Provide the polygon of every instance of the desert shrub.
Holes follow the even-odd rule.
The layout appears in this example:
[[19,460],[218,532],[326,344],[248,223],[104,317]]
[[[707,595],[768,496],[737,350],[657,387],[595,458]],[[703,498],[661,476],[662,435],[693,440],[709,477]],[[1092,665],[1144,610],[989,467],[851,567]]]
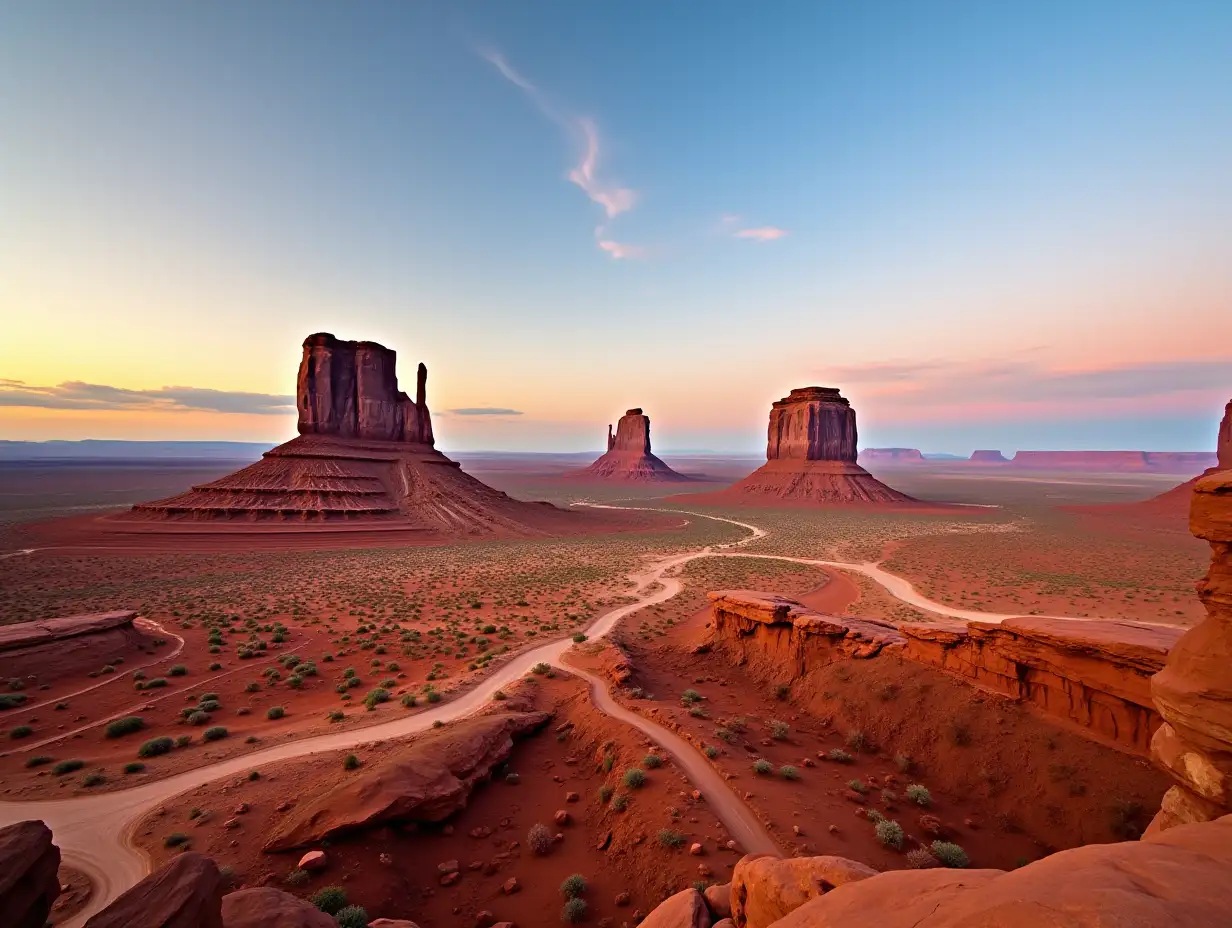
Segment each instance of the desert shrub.
[[204,741],[213,741],[225,738],[228,734],[228,730],[223,726],[214,726],[205,730],[202,736]]
[[101,773],[96,772],[88,774],[83,778],[82,783],[83,787],[91,787],[100,785],[106,782],[106,777]]
[[288,678],[287,683],[288,686],[293,689],[298,689],[302,687],[303,683],[302,677],[298,674],[294,674]]
[[253,693],[257,692],[260,688],[259,683],[251,681],[245,685],[245,691],[249,693]]
[[200,697],[197,708],[205,712],[213,712],[221,709],[221,703],[216,695],[212,694]]
[[794,781],[800,779],[800,773],[798,769],[791,765],[785,765],[780,767],[779,774],[785,779]]
[[685,839],[684,835],[677,831],[670,829],[661,829],[658,833],[658,841],[661,846],[667,848],[677,848],[681,846],[685,843]]
[[840,763],[849,764],[853,762],[854,758],[847,752],[839,748],[835,748],[828,752],[827,756],[829,760]]
[[138,762],[129,762],[123,768],[123,772],[126,774],[132,774],[139,773],[145,770],[145,764]]
[[426,696],[429,703],[438,703],[441,699],[441,694],[435,690],[427,692]]
[[19,725],[10,730],[9,735],[10,739],[19,739],[27,737],[33,732],[33,728],[29,725],[22,724],[24,725]]
[[283,718],[286,714],[284,706],[273,706],[268,709],[266,714],[268,720],[275,720]]
[[851,790],[852,790],[863,795],[867,793],[869,789],[868,785],[857,779],[851,779],[847,784]]
[[779,684],[774,689],[775,698],[780,701],[785,701],[790,694],[790,685],[786,684]]
[[541,662],[536,664],[531,668],[533,673],[537,675],[546,675],[551,669],[549,663]]
[[22,693],[6,693],[0,695],[0,709],[8,709],[20,706],[27,701],[27,696]]
[[176,748],[183,748],[189,745],[192,741],[192,735],[184,734],[176,737],[174,744]]
[[162,736],[148,740],[141,745],[138,750],[138,756],[147,758],[167,753],[172,750],[174,743],[170,737]]
[[309,882],[310,878],[309,872],[305,870],[297,868],[289,872],[284,878],[285,883],[292,886],[302,886]]
[[663,762],[662,757],[656,754],[649,754],[643,759],[643,763],[646,768],[655,769],[661,766]]
[[535,854],[544,855],[551,850],[553,843],[553,834],[545,825],[538,823],[530,828],[527,834],[527,845]]
[[787,723],[780,721],[773,721],[771,727],[772,737],[777,740],[785,740],[788,736],[790,730]]
[[623,784],[628,788],[635,789],[642,787],[646,781],[646,775],[644,771],[639,768],[629,768],[624,773],[622,779]]
[[319,890],[310,897],[309,901],[319,909],[327,914],[335,915],[347,907],[347,894],[343,888],[336,886],[329,886]]
[[694,705],[689,708],[688,712],[691,717],[702,719],[707,719],[709,716],[706,710],[702,706]]
[[181,664],[177,664],[172,666],[168,671],[168,675],[175,677],[185,676],[188,672],[187,667]]
[[354,770],[361,766],[361,763],[357,756],[353,754],[348,754],[345,758],[343,764],[345,770]]
[[879,841],[886,846],[898,850],[902,848],[904,837],[904,832],[900,824],[892,820],[887,819],[877,823],[875,827],[875,833]]
[[848,748],[858,753],[866,752],[871,749],[872,745],[871,740],[862,730],[854,730],[847,735],[845,742]]
[[886,816],[882,814],[879,810],[870,808],[866,812],[865,816],[868,822],[875,825],[887,820]]
[[167,686],[169,682],[164,678],[161,677],[148,680],[136,685],[138,689],[163,688]]
[[195,726],[199,726],[207,724],[210,720],[209,714],[198,709],[190,712],[186,721]]
[[931,801],[931,796],[929,790],[922,785],[918,784],[911,784],[906,789],[906,795],[909,800],[919,806],[926,807],[930,805]]
[[221,663],[216,662],[209,664],[209,671],[218,671],[222,669]]
[[628,808],[629,799],[626,794],[617,794],[611,801],[610,808],[617,812],[623,812]]
[[363,907],[355,905],[348,905],[339,910],[335,915],[339,928],[367,928],[369,920],[367,912]]
[[25,764],[26,768],[31,768],[45,765],[52,762],[53,758],[49,756],[39,756],[30,757]]
[[498,689],[493,694],[493,699],[497,701],[503,701],[507,699],[506,695],[503,691]]
[[969,864],[969,858],[963,848],[955,843],[941,840],[937,840],[932,843],[931,848],[932,853],[944,866],[952,868],[966,868]]
[[177,832],[166,836],[164,840],[164,846],[168,848],[179,847],[186,845],[190,840],[188,836],[182,833]]
[[937,867],[939,863],[938,859],[934,856],[930,850],[921,847],[909,851],[906,856],[907,864],[910,869],[925,869]]
[[560,889],[563,896],[567,899],[573,899],[582,896],[586,890],[587,886],[586,880],[581,874],[575,873],[566,878],[561,884]]
[[345,714],[340,710],[331,710],[327,715],[328,721],[332,723],[340,722],[345,718]]
[[85,761],[78,759],[72,759],[59,762],[53,768],[53,774],[60,776],[68,774],[77,771],[85,766]]
[[606,785],[600,787],[599,792],[600,801],[605,804],[609,802],[614,792],[613,787]]
[[760,758],[753,763],[753,769],[755,773],[762,775],[768,774],[772,771],[773,767],[770,761],[764,758]]
[[718,756],[719,750],[714,745],[708,745],[703,748],[703,752],[708,758],[712,759]]
[[687,706],[691,705],[702,700],[703,698],[699,692],[693,689],[686,689],[681,696],[681,703]]
[[117,738],[141,730],[145,724],[143,718],[136,716],[131,716],[114,720],[107,725],[105,731],[106,738]]
[[562,910],[562,920],[568,924],[575,924],[583,920],[586,916],[588,906],[585,900],[581,898],[573,898],[567,901]]

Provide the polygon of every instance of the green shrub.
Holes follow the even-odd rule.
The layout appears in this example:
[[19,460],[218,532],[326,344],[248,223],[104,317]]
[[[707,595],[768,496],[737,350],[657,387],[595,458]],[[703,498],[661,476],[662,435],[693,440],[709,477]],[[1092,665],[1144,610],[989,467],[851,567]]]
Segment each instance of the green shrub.
[[85,761],[78,759],[72,759],[59,762],[53,768],[53,774],[60,776],[68,774],[77,771],[85,766]]
[[348,905],[338,911],[335,915],[339,928],[367,928],[369,920],[367,912],[363,907],[355,905]]
[[847,764],[853,763],[854,757],[842,749],[836,748],[828,752],[827,756],[829,760],[840,763]]
[[145,770],[145,764],[138,762],[131,762],[124,765],[123,772],[126,774],[134,774],[139,773]]
[[662,757],[656,754],[649,754],[643,759],[643,763],[646,768],[655,769],[661,766],[663,762]]
[[41,755],[28,758],[25,764],[26,768],[31,768],[45,765],[52,762],[53,758],[49,756],[43,756]]
[[266,714],[268,720],[277,720],[283,718],[286,714],[284,706],[273,706],[268,709]]
[[772,737],[777,740],[785,740],[788,736],[790,729],[787,723],[780,721],[774,721],[771,726]]
[[560,890],[565,899],[573,899],[582,896],[586,890],[587,886],[586,880],[581,874],[575,873],[566,878],[560,886]]
[[581,643],[587,641],[587,637],[584,633],[578,632],[572,635],[572,640],[576,643]]
[[616,794],[611,801],[610,807],[613,811],[622,812],[626,810],[629,802],[629,798],[627,794]]
[[678,831],[670,829],[661,829],[658,833],[658,841],[661,846],[667,848],[677,848],[681,846],[685,843],[685,836]]
[[939,840],[935,840],[931,846],[932,852],[944,866],[952,868],[966,868],[969,864],[969,858],[963,848],[955,843]]
[[199,709],[197,709],[190,712],[187,718],[188,723],[195,726],[200,726],[208,724],[210,720],[209,714]]
[[186,665],[178,664],[171,667],[168,672],[168,676],[178,677],[187,675],[188,671]]
[[752,764],[755,773],[762,775],[768,774],[772,771],[773,767],[770,761],[761,757]]
[[408,693],[401,696],[401,705],[405,708],[414,708],[417,702],[415,694]]
[[184,734],[176,737],[175,742],[175,748],[182,748],[188,746],[192,741],[192,735]]
[[22,724],[24,725],[19,725],[10,730],[9,735],[10,739],[21,739],[27,737],[33,733],[33,728],[29,725]]
[[588,906],[585,900],[580,898],[574,898],[566,902],[562,910],[562,920],[568,924],[575,924],[585,919],[587,912]]
[[83,778],[82,783],[83,787],[91,787],[100,785],[106,782],[106,777],[101,773],[96,772],[88,774]]
[[869,788],[867,784],[857,779],[851,779],[847,784],[851,790],[862,795],[867,794]]
[[20,706],[26,702],[28,697],[23,693],[6,693],[0,695],[0,710],[14,708]]
[[347,907],[347,894],[343,888],[336,886],[329,886],[319,890],[310,897],[309,901],[319,909],[327,914],[335,915]]
[[343,765],[345,770],[354,770],[361,766],[361,763],[357,756],[353,754],[349,754],[345,757]]
[[687,706],[693,705],[695,703],[703,700],[703,698],[699,692],[693,689],[686,689],[681,696],[681,703]]
[[190,839],[186,834],[176,832],[166,836],[164,840],[164,846],[168,848],[179,847],[187,845]]
[[857,753],[868,752],[872,746],[871,741],[865,733],[861,730],[856,730],[849,733],[846,738],[846,746]]
[[228,731],[224,726],[214,726],[205,730],[202,736],[204,741],[214,741],[227,737]]
[[438,703],[441,699],[441,693],[434,691],[429,691],[426,695],[428,702],[433,704]]
[[284,878],[285,883],[292,886],[302,886],[309,882],[311,876],[308,871],[301,869],[294,869],[287,874]]
[[106,738],[117,738],[143,729],[145,725],[143,718],[136,716],[131,716],[114,720],[107,725],[105,731]]
[[800,779],[800,773],[798,769],[791,765],[785,765],[780,768],[779,773],[784,779],[793,781]]
[[544,662],[541,662],[536,664],[531,668],[533,673],[537,675],[544,675],[548,673],[551,668],[549,664]]
[[328,722],[334,723],[342,721],[345,717],[345,714],[340,710],[332,710],[327,715]]
[[527,834],[527,846],[537,855],[546,855],[553,847],[553,834],[545,825],[538,823],[530,828]]
[[145,741],[138,749],[138,756],[147,758],[167,753],[172,750],[174,743],[170,737],[162,736]]
[[920,784],[911,784],[906,789],[906,796],[912,802],[920,806],[925,807],[929,806],[931,802],[931,796],[929,790]]
[[904,832],[900,824],[892,820],[887,819],[877,823],[875,827],[875,833],[879,841],[886,846],[898,850],[902,849],[904,838]]
[[646,775],[644,771],[637,767],[627,769],[624,773],[622,779],[623,784],[628,788],[635,789],[642,787],[646,781]]

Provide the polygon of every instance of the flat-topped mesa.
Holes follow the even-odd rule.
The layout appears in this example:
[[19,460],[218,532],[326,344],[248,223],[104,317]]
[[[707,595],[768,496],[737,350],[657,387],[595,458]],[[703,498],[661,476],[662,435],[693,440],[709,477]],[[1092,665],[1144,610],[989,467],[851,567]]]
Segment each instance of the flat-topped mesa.
[[910,448],[890,447],[892,448],[866,448],[860,451],[858,457],[858,462],[871,464],[875,463],[892,464],[915,464],[927,462],[920,449]]
[[815,386],[793,389],[788,396],[772,404],[768,433],[767,460],[819,460],[855,463],[857,458],[857,432],[855,411],[837,388]]
[[1006,458],[1000,450],[993,450],[984,449],[973,451],[969,459],[971,463],[986,464],[1002,464],[1009,463],[1009,459]]
[[340,340],[328,333],[316,333],[305,340],[297,380],[298,431],[302,435],[330,435],[346,438],[433,444],[431,420],[426,401],[426,366],[418,365],[416,396],[414,400],[398,389],[396,370],[396,352],[374,342]]
[[572,473],[568,476],[595,480],[629,482],[663,482],[686,481],[691,479],[676,472],[660,459],[651,453],[650,420],[639,407],[629,409],[619,420],[614,434],[609,424],[606,453],[585,469]]

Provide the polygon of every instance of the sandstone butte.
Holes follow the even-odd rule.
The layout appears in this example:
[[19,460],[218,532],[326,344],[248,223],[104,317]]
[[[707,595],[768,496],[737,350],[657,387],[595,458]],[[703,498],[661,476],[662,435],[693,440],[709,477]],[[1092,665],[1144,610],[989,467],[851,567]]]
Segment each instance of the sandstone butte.
[[720,492],[677,497],[698,504],[823,505],[845,504],[924,505],[876,479],[857,463],[857,431],[855,411],[837,388],[805,387],[792,390],[788,396],[773,403],[769,420],[766,464],[742,480]]
[[264,530],[318,529],[327,525],[411,530],[450,537],[495,535],[530,536],[568,530],[584,517],[545,504],[518,501],[476,480],[436,449],[426,394],[427,369],[418,365],[415,399],[398,389],[394,351],[373,342],[343,341],[323,332],[306,338],[297,378],[298,437],[267,452],[259,462],[177,496],[139,505],[116,519],[128,531],[139,530],[141,523],[175,523],[176,531],[191,531],[194,525],[216,532],[221,524],[242,530],[249,522]]
[[608,426],[607,451],[587,468],[572,473],[567,476],[596,481],[645,483],[650,482],[683,482],[691,479],[678,473],[651,452],[650,421],[641,408],[631,408],[619,419],[615,433]]
[[866,448],[859,452],[857,461],[864,463],[922,463],[926,461],[921,451],[913,448]]
[[980,464],[1003,464],[1010,463],[1000,450],[981,449],[973,451],[969,459],[971,463]]

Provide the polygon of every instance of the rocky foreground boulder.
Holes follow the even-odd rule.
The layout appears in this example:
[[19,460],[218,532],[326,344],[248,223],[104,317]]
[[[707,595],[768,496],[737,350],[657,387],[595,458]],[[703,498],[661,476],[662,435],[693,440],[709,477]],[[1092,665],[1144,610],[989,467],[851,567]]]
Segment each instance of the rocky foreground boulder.
[[711,928],[711,917],[702,894],[695,888],[689,888],[670,897],[654,909],[640,924],[640,928]]
[[61,890],[57,874],[61,857],[59,849],[53,844],[51,830],[41,821],[24,821],[0,829],[0,913],[3,917],[0,921],[6,928],[42,928]]
[[283,891],[269,887],[254,887],[230,893],[222,898],[221,915],[225,928],[337,928],[336,920],[308,902]]
[[218,868],[212,859],[194,852],[186,852],[135,885],[86,922],[86,928],[223,928],[222,914],[223,882]]
[[545,712],[510,713],[506,712],[460,720],[442,729],[430,732],[408,745],[398,758],[349,775],[333,787],[304,801],[270,837],[263,849],[273,852],[313,845],[336,836],[381,824],[442,821],[464,807],[475,785],[489,778],[494,767],[508,758],[515,738],[541,728],[551,716]]
[[811,900],[845,884],[861,881],[877,875],[878,870],[841,857],[825,856],[785,859],[768,856],[762,857],[748,856],[739,861],[733,872],[730,901],[730,916],[738,928],[766,928]]

